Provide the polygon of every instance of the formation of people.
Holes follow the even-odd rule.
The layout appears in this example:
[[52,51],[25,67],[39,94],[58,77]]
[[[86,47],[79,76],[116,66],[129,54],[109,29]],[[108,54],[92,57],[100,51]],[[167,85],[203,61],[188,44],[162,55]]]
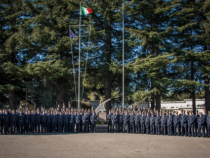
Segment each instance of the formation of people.
[[205,111],[204,114],[196,112],[194,115],[192,111],[187,112],[183,109],[180,114],[174,111],[165,111],[159,110],[161,111],[154,110],[133,109],[123,110],[119,109],[110,111],[107,116],[108,132],[123,133],[127,132],[128,133],[146,134],[165,135],[190,136],[194,137],[197,136],[210,137],[210,111],[208,115]]
[[87,110],[81,109],[81,110],[66,108],[59,108],[57,109],[50,109],[46,110],[46,109],[37,110],[35,111],[26,109],[22,110],[23,109],[11,110],[0,110],[0,134],[14,134],[37,133],[51,133],[60,132],[58,133],[67,132],[76,133],[83,132],[96,132],[96,123],[98,119],[98,118],[94,110]]

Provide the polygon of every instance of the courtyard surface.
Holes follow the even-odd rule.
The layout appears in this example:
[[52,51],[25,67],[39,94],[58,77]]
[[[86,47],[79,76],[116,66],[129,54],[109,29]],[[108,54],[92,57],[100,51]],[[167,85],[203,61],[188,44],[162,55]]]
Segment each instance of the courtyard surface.
[[117,158],[115,157],[124,158],[136,157],[140,158],[144,157],[149,158],[181,158],[210,158],[210,138],[206,138],[169,136],[144,135],[132,134],[121,134],[97,133],[95,134],[90,133],[86,134],[38,134],[30,135],[32,134],[24,135],[0,135],[0,158],[23,158],[27,157],[34,158],[40,157],[41,158],[97,158]]

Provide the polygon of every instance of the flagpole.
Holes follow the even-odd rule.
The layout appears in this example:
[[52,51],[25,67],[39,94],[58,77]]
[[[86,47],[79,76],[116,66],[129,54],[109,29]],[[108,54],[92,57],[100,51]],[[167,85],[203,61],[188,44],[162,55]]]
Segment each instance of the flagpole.
[[80,11],[79,15],[80,13],[79,24],[79,59],[78,74],[78,109],[80,109],[80,51],[81,37],[81,1],[80,3]]
[[123,13],[121,14],[123,14],[122,18],[123,16],[123,21],[122,26],[123,24],[122,29],[122,43],[123,41],[122,45],[123,49],[122,50],[122,56],[123,60],[122,58],[123,62],[123,66],[122,79],[122,89],[123,93],[122,100],[122,108],[124,108],[124,99],[125,101],[124,96],[124,1],[122,5],[123,9]]

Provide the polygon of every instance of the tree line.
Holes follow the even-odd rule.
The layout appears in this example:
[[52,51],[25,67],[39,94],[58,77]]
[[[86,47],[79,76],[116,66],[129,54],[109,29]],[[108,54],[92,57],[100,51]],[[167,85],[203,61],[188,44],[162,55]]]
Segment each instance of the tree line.
[[[151,101],[151,108],[161,109],[161,100],[179,100],[182,96],[186,96],[192,100],[194,113],[196,108],[195,98],[205,98],[205,106],[206,110],[210,111],[209,85],[210,33],[210,22],[209,18],[210,14],[210,0],[130,0],[126,1],[120,0],[115,1],[103,0],[99,1],[95,0],[82,0],[82,6],[93,9],[93,14],[81,17],[81,21],[82,25],[81,30],[82,34],[81,39],[82,43],[81,52],[81,95],[83,100],[90,99],[94,100],[99,98],[103,100],[111,98],[117,98],[120,103],[122,92],[122,23],[123,13],[122,3],[124,3],[125,21],[125,102],[129,103],[147,101]],[[62,105],[77,99],[78,53],[78,42],[79,38],[78,27],[73,25],[79,25],[79,3],[75,0],[58,0],[54,1],[46,0],[2,0],[0,4],[0,96],[1,104],[9,104],[9,108],[16,108],[20,101],[26,99],[26,91],[27,93],[27,100],[33,101],[39,106],[51,107],[53,105]],[[70,38],[69,33],[69,26],[76,36],[75,39]],[[111,109],[111,102],[106,104],[107,110]]]

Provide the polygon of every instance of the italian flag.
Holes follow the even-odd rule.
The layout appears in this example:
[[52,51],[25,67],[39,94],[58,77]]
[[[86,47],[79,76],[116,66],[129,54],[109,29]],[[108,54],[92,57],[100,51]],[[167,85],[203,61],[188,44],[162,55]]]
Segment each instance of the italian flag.
[[81,15],[84,15],[92,13],[92,9],[90,8],[85,8],[81,6]]

